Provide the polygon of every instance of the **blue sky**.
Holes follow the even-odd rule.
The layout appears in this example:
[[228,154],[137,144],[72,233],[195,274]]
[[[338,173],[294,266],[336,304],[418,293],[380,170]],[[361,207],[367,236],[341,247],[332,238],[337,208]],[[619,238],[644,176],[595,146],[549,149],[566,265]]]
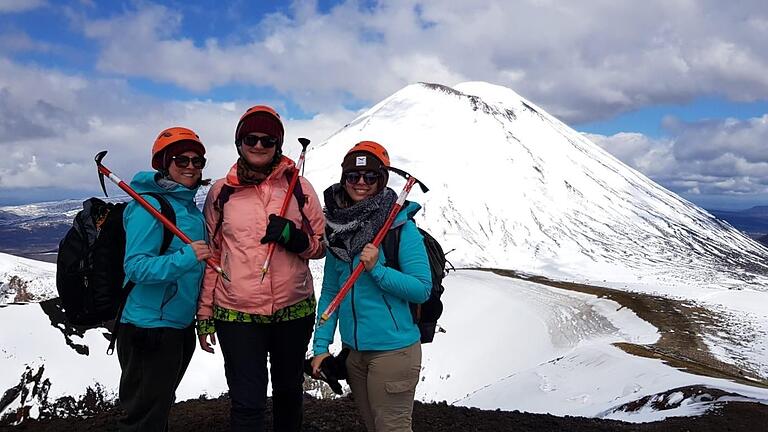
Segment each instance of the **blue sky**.
[[[768,157],[763,150],[768,137],[768,27],[768,7],[763,1],[744,1],[735,6],[717,1],[651,0],[643,3],[588,1],[583,2],[516,0],[439,1],[435,0],[339,1],[81,1],[0,0],[0,145],[7,157],[0,160],[0,205],[86,195],[96,191],[78,155],[91,154],[106,144],[115,149],[135,148],[169,123],[194,124],[222,151],[232,152],[229,126],[244,108],[257,102],[273,103],[289,121],[289,130],[324,137],[372,105],[410,83],[424,81],[453,85],[465,81],[486,81],[510,87],[589,137],[626,163],[689,200],[709,208],[740,208],[768,204]],[[145,153],[135,151],[114,163],[126,173],[145,167]],[[226,167],[212,165],[214,175]]]

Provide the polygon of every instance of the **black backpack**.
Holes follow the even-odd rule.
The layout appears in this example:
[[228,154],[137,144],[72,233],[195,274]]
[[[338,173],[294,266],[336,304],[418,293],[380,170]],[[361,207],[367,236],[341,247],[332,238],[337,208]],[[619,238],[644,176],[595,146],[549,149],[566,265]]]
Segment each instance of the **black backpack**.
[[[437,322],[443,311],[443,304],[440,298],[444,291],[442,281],[449,271],[447,264],[453,270],[453,266],[447,261],[443,249],[437,240],[425,230],[418,228],[422,235],[432,275],[432,288],[429,298],[422,304],[410,303],[411,314],[420,331],[421,337],[421,343],[429,343],[433,341],[436,331],[445,332],[443,328],[438,326]],[[399,270],[399,247],[402,225],[387,232],[382,242],[386,266]]]
[[[126,236],[123,224],[123,213],[127,203],[107,203],[97,198],[91,198],[83,202],[83,209],[75,216],[73,225],[59,244],[57,262],[56,285],[67,320],[73,325],[94,326],[116,319],[115,326],[119,325],[120,314],[134,284],[131,280],[123,287],[123,281],[125,276],[123,265],[125,250]],[[161,213],[175,224],[176,215],[170,203],[161,194],[145,193],[159,201],[161,208]],[[160,252],[160,256],[166,252],[174,235],[165,227]],[[112,331],[114,341],[116,328]]]

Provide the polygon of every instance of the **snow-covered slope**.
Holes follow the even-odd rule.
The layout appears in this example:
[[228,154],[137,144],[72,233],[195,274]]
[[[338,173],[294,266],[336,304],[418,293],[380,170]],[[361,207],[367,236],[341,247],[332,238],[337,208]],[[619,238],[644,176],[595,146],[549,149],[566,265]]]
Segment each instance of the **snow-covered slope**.
[[[100,389],[107,400],[114,400],[117,394],[120,372],[117,355],[108,356],[106,352],[109,342],[107,338],[108,332],[103,328],[82,329],[69,327],[63,320],[63,312],[52,302],[0,306],[0,320],[5,323],[12,322],[14,326],[0,326],[0,394],[7,392],[0,410],[0,416],[29,408],[33,417],[37,417],[40,410],[60,398],[69,396],[77,400],[83,397],[89,388]],[[177,393],[179,401],[207,394],[217,396],[227,390],[221,354],[211,355],[197,351]]]
[[56,266],[54,264],[18,257],[0,252],[0,305],[11,302],[24,302],[45,300],[57,296],[55,281]]
[[[695,412],[685,407],[661,412],[650,408],[637,415],[615,410],[625,405],[673,388],[697,385],[734,393],[759,400],[768,399],[768,391],[682,372],[659,361],[634,357],[612,346],[614,342],[653,343],[658,337],[656,329],[616,303],[589,295],[566,291],[477,271],[458,271],[446,279],[446,313],[441,322],[448,332],[437,335],[435,343],[424,346],[422,379],[417,388],[417,398],[424,401],[441,401],[485,408],[515,409],[564,415],[619,417],[640,421]],[[63,396],[82,397],[88,387],[100,388],[106,396],[116,395],[119,375],[118,358],[104,354],[108,343],[103,329],[71,330],[61,320],[61,312],[48,302],[43,304],[10,305],[0,308],[0,319],[15,326],[0,326],[0,390],[26,388],[28,392],[18,391],[0,407],[0,416],[28,407],[34,415],[48,403]],[[217,396],[226,390],[222,358],[217,350],[216,356],[197,350],[179,389],[178,400],[204,395]],[[700,411],[711,404],[704,404],[697,407]]]
[[730,226],[670,192],[614,158],[592,142],[509,89],[478,82],[461,84],[453,88],[432,84],[412,84],[378,104],[341,129],[326,142],[311,149],[307,157],[307,176],[320,189],[339,178],[342,155],[356,142],[367,139],[382,143],[389,151],[394,166],[410,171],[432,189],[425,195],[415,191],[412,197],[425,207],[417,219],[450,249],[457,248],[449,257],[456,265],[509,268],[532,273],[619,287],[636,286],[675,295],[678,285],[715,288],[744,287],[746,282],[756,289],[765,290],[768,251]]
[[424,400],[446,400],[450,403],[481,408],[620,419],[628,421],[653,421],[670,416],[700,414],[712,406],[712,399],[704,399],[709,403],[699,403],[687,396],[662,409],[660,404],[635,411],[624,407],[649,396],[653,397],[672,389],[699,386],[745,396],[768,403],[768,390],[682,372],[658,360],[632,356],[611,344],[622,342],[645,345],[655,343],[659,337],[656,328],[614,302],[592,296],[474,271],[459,271],[446,278],[445,315],[440,322],[448,331],[436,337],[436,343],[424,346],[422,381],[417,389],[418,396]]

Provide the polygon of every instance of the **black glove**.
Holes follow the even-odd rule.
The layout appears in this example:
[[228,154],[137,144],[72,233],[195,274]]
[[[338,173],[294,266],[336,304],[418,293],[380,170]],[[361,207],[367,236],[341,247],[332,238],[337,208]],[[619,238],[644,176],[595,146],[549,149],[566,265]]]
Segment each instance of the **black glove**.
[[261,240],[261,244],[275,242],[281,245],[290,252],[298,254],[305,251],[309,246],[309,236],[301,230],[297,228],[293,221],[270,213],[265,236]]
[[[339,354],[338,356],[329,356],[323,359],[320,366],[320,379],[328,383],[334,393],[340,395],[344,393],[338,380],[346,380],[348,376],[345,362],[350,350],[345,347]],[[312,358],[304,360],[304,372],[311,377],[313,372],[311,364]]]

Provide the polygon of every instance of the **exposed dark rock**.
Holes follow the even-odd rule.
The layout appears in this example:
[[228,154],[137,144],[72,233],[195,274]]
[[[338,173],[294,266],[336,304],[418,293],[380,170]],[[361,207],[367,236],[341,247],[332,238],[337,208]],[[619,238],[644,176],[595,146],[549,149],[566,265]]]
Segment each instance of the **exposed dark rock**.
[[[587,432],[618,431],[647,432],[695,431],[697,432],[752,431],[765,430],[765,419],[768,414],[768,406],[755,403],[727,403],[701,417],[674,417],[658,422],[637,424],[591,418],[571,417],[557,417],[551,415],[501,411],[485,411],[480,409],[450,406],[444,403],[424,404],[416,402],[414,409],[413,431],[420,432],[488,431],[545,432],[554,431]],[[227,396],[211,400],[202,399],[186,401],[175,405],[170,414],[169,431],[222,432],[229,430],[229,401]],[[351,399],[320,400],[306,398],[303,430],[310,432],[343,431],[365,432]],[[112,408],[86,419],[69,418],[26,422],[14,428],[0,426],[0,431],[9,430],[44,432],[57,431],[117,431],[116,422],[121,410]],[[267,430],[271,430],[271,401],[267,408]]]

